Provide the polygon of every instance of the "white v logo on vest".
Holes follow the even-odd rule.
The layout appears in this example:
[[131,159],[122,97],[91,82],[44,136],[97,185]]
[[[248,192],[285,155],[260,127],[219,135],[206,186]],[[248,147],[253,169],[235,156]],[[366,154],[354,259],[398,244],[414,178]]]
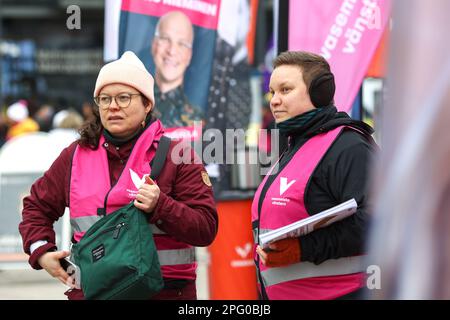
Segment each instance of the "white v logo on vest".
[[136,189],[139,189],[145,181],[145,175],[141,178],[140,179],[139,175],[130,168],[130,170],[129,168],[131,178],[134,185],[135,185]]
[[297,180],[292,180],[292,181],[288,183],[286,177],[281,177],[280,180],[280,196],[292,186],[296,181]]

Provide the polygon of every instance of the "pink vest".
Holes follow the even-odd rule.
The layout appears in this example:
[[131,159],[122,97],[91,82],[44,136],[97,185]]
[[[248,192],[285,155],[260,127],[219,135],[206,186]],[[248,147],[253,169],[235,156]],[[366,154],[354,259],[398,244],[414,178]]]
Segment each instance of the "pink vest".
[[[268,268],[260,262],[258,266],[268,299],[293,299],[297,300],[310,299],[333,299],[351,292],[361,287],[363,278],[362,257],[347,257],[349,258],[330,259],[318,265],[308,262],[301,262],[284,267]],[[258,232],[261,234],[311,216],[305,207],[304,198],[307,184],[319,162],[345,127],[341,126],[328,132],[316,136],[307,141],[297,152],[276,178],[268,189],[263,201],[259,218],[259,230],[254,230],[256,245],[258,241]],[[258,205],[262,189],[267,181],[270,172],[265,178],[256,192],[252,205],[252,222],[258,221]],[[271,171],[279,167],[277,163]],[[257,257],[255,252],[255,261]]]
[[[104,137],[100,138],[100,147],[96,150],[77,146],[73,158],[70,183],[70,217],[75,240],[79,241],[87,230],[102,217],[98,215],[98,210],[104,209],[107,215],[134,200],[140,186],[143,182],[143,176],[152,172],[149,164],[155,154],[158,141],[164,132],[160,121],[156,120],[142,133],[135,144],[127,162],[116,184],[111,187],[108,164],[107,153],[103,146],[105,142]],[[151,225],[164,279],[165,278],[195,279],[195,273],[196,265],[194,257],[194,248],[169,236],[152,224]]]

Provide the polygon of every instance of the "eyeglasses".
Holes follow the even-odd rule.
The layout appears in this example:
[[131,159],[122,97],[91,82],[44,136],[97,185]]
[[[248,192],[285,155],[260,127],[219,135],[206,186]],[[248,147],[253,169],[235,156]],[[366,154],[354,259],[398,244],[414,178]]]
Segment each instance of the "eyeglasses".
[[94,100],[97,105],[98,106],[104,110],[106,110],[109,108],[113,98],[118,106],[123,109],[129,107],[130,104],[133,96],[141,96],[141,94],[120,93],[119,95],[113,96],[114,97],[104,94],[102,94],[96,97],[94,97]]
[[158,41],[159,45],[166,47],[169,45],[171,46],[175,44],[178,49],[184,50],[188,50],[192,49],[192,44],[186,41],[184,41],[180,40],[176,41],[169,37],[170,36],[156,34],[155,36],[157,41]]

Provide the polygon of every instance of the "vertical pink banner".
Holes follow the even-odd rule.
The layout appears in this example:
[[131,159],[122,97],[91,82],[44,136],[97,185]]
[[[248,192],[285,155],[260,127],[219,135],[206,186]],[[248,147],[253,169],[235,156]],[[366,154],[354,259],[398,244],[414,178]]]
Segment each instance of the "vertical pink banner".
[[335,104],[339,110],[348,112],[351,107],[380,40],[389,17],[390,9],[390,0],[291,0],[289,4],[289,27],[288,50],[300,50],[313,52],[324,56],[330,64],[336,80],[336,87]]

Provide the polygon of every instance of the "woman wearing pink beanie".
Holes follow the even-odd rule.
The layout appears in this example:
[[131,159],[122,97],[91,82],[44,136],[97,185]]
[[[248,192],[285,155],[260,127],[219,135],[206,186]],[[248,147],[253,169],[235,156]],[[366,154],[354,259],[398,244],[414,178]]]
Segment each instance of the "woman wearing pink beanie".
[[73,235],[72,242],[78,242],[92,225],[104,216],[131,202],[147,216],[152,230],[165,287],[150,299],[196,299],[196,267],[194,246],[208,246],[214,239],[217,231],[218,221],[212,189],[203,166],[194,160],[195,152],[187,147],[183,149],[185,161],[187,151],[191,159],[190,163],[171,160],[172,151],[178,142],[171,141],[164,164],[155,182],[148,179],[157,148],[164,133],[161,122],[152,116],[154,105],[153,78],[133,52],[126,51],[119,60],[108,63],[100,71],[94,88],[95,116],[80,129],[81,138],[62,151],[49,170],[33,184],[30,195],[24,199],[23,220],[19,226],[25,252],[30,255],[29,262],[34,269],[45,269],[49,274],[72,287],[65,293],[71,299],[84,299],[82,288],[75,288],[59,260],[70,255],[69,251],[59,251],[56,246],[53,223],[64,214],[65,207],[69,207]]

